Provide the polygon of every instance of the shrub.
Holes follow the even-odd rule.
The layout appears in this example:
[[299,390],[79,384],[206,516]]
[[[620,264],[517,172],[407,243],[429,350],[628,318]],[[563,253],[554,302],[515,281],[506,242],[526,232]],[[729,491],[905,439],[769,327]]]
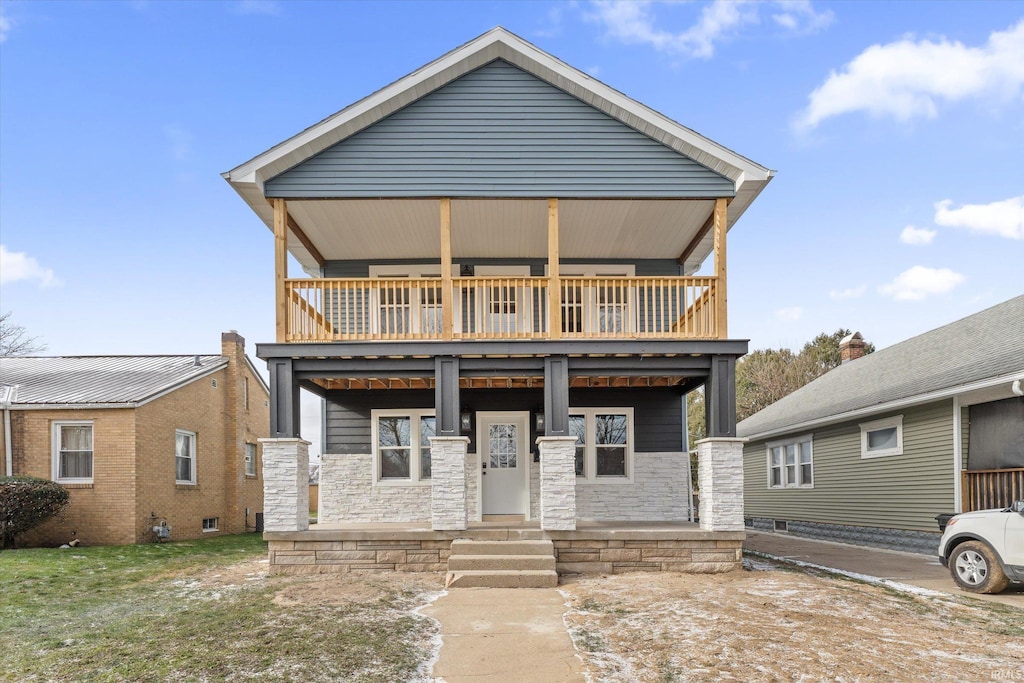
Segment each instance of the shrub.
[[63,487],[50,480],[32,477],[16,476],[12,477],[0,477],[0,548],[13,548],[15,536],[37,526],[58,513],[66,506],[69,500],[69,494]]

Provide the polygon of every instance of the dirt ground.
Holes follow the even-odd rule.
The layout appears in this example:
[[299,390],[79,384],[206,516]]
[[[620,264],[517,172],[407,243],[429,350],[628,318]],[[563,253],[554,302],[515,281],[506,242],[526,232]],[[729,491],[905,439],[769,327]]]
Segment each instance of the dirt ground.
[[965,597],[899,591],[844,579],[789,570],[761,561],[748,561],[744,570],[724,575],[698,575],[637,573],[624,575],[564,578],[561,587],[572,609],[564,618],[588,668],[591,681],[973,681],[1024,680],[1024,614],[1018,609],[985,603]]

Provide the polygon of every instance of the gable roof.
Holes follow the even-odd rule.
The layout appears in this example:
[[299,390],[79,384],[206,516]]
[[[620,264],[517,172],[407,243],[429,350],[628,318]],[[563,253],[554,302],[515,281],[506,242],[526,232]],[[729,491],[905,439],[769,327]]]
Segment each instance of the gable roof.
[[219,355],[172,355],[168,356],[73,356],[51,357],[0,357],[0,385],[12,386],[9,401],[15,407],[71,407],[84,405],[115,407],[136,407],[161,396],[172,390],[225,368],[230,359]]
[[1024,296],[1020,296],[985,310],[842,365],[739,423],[736,430],[739,436],[752,439],[805,430],[818,425],[858,418],[908,405],[923,403],[1024,377]]
[[[270,229],[273,225],[273,212],[266,199],[264,183],[486,64],[500,59],[550,84],[635,130],[724,177],[733,183],[735,193],[728,215],[729,226],[735,223],[774,175],[772,171],[693,131],[563,62],[503,28],[497,27],[361,100],[345,108],[222,175]],[[687,262],[693,270],[711,252],[712,244],[709,237],[700,243]],[[305,246],[289,242],[289,248],[305,266],[312,260]]]

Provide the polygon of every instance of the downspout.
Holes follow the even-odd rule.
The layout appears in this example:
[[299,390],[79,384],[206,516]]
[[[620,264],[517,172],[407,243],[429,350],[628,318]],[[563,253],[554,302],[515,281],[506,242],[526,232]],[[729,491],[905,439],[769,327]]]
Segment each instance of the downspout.
[[686,462],[687,498],[688,521],[692,523],[694,520],[692,472],[689,443],[687,395],[683,394],[681,401],[682,435],[682,447]]
[[962,507],[962,475],[961,471],[963,466],[962,455],[962,427],[961,410],[959,396],[953,396],[953,421],[954,487],[954,511],[957,513],[963,512]]
[[4,420],[3,418],[5,461],[6,468],[5,471],[7,476],[13,476],[13,455],[11,439],[10,402],[5,402],[3,406]]

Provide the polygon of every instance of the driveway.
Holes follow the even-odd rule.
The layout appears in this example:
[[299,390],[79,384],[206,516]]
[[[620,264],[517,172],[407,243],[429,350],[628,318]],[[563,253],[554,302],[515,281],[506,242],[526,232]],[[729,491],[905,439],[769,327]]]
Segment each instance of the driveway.
[[911,585],[936,591],[971,597],[1013,606],[1024,609],[1024,586],[1016,585],[997,595],[981,595],[961,591],[952,580],[948,570],[941,565],[937,556],[931,556],[808,539],[777,533],[755,532],[748,530],[743,549],[790,561],[801,562]]

